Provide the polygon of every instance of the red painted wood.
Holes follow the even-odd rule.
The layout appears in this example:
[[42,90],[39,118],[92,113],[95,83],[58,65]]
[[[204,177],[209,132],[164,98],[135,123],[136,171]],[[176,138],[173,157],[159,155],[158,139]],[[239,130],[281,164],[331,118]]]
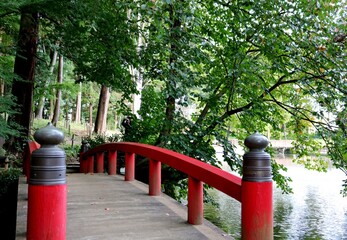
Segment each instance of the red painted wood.
[[117,173],[117,151],[112,151],[111,149],[108,153],[108,174],[111,175],[116,175]]
[[133,181],[135,178],[135,154],[133,153],[126,152],[125,155],[125,181]]
[[30,168],[31,158],[32,152],[40,148],[40,144],[34,141],[29,141],[28,144],[27,148],[24,153],[23,158],[23,172],[26,176],[27,178],[27,182],[30,175]]
[[27,240],[45,240],[49,239],[60,240],[66,240],[66,228],[67,194],[67,190],[66,185],[43,186],[41,185],[29,185],[28,194],[28,202],[27,225]]
[[80,173],[87,173],[88,167],[88,165],[87,160],[82,157],[82,153],[80,153],[79,161],[80,163]]
[[161,193],[161,162],[159,161],[149,159],[149,195],[154,196],[159,196]]
[[98,146],[84,153],[83,156],[88,156],[96,153],[102,151],[116,150],[131,153],[135,153],[139,155],[147,157],[151,159],[159,161],[193,177],[219,190],[241,202],[241,178],[211,165],[198,160],[173,151],[155,146],[152,146],[144,144],[129,142],[120,142],[116,143],[109,143]]
[[273,206],[272,197],[273,191],[272,182],[252,182],[242,181],[242,194],[241,198],[242,204],[241,215],[242,237],[243,240],[262,240],[264,239],[269,240],[273,239]]
[[89,155],[87,159],[88,171],[86,172],[90,173],[94,173],[94,155],[90,155],[90,157]]
[[96,161],[97,165],[96,168],[97,166],[96,172],[99,173],[103,173],[104,171],[104,152],[100,152],[96,154]]
[[149,183],[150,186],[149,195],[160,195],[161,163],[166,164],[188,175],[188,222],[192,224],[201,224],[203,220],[203,182],[221,191],[242,203],[242,239],[273,239],[273,221],[272,188],[272,182],[242,182],[241,178],[211,165],[198,160],[170,150],[144,144],[129,142],[119,142],[100,145],[81,154],[81,159],[87,159],[87,164],[81,167],[92,173],[94,169],[93,154],[102,153],[109,150],[109,174],[116,174],[116,151],[121,151],[125,152],[125,181],[132,181],[135,177],[135,154],[150,158],[150,174]]
[[203,183],[197,179],[194,178],[189,176],[188,181],[188,223],[195,225],[199,225],[203,223]]

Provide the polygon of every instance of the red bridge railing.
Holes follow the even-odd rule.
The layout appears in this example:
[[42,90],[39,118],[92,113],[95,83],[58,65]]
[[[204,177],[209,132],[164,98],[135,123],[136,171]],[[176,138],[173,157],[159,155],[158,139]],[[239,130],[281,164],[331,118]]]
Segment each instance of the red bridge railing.
[[256,133],[246,138],[245,144],[251,150],[244,155],[243,172],[243,177],[241,178],[211,165],[179,153],[166,149],[154,146],[144,144],[129,142],[110,143],[101,145],[80,154],[80,172],[85,173],[94,173],[94,155],[96,158],[96,173],[104,173],[104,154],[108,154],[108,173],[115,176],[117,167],[117,151],[121,151],[125,153],[125,181],[133,181],[135,178],[135,154],[140,155],[149,159],[149,195],[154,196],[160,195],[161,191],[161,164],[164,163],[188,175],[188,222],[191,224],[202,224],[203,218],[203,182],[237,200],[241,203],[241,217],[242,239],[273,239],[272,179],[271,174],[270,156],[264,150],[268,144],[268,140],[262,135]]

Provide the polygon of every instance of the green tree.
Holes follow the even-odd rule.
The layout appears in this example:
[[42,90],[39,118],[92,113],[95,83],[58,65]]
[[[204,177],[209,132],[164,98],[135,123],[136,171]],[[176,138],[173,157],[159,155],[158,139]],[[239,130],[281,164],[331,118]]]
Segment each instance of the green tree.
[[[218,142],[224,146],[224,157],[233,170],[241,170],[241,159],[234,153],[230,136],[241,140],[256,130],[266,134],[267,128],[277,132],[282,131],[282,125],[287,125],[296,141],[296,151],[302,157],[316,152],[320,143],[315,137],[319,136],[325,139],[333,164],[346,172],[347,166],[345,143],[346,75],[346,27],[345,23],[346,15],[342,2],[312,1],[253,1],[202,0],[129,1],[93,0],[63,1],[38,0],[15,3],[6,1],[0,11],[1,21],[20,16],[21,9],[40,13],[42,30],[52,46],[59,43],[59,53],[74,63],[76,76],[83,76],[77,81],[91,81],[110,87],[112,91],[122,94],[118,110],[127,116],[129,110],[125,107],[137,89],[129,70],[133,68],[140,69],[145,83],[139,118],[134,119],[130,140],[155,144],[178,151],[214,165],[221,166],[213,148],[213,143]],[[284,191],[290,191],[288,180],[278,173],[285,168],[273,161],[274,177]],[[323,171],[326,163],[311,164],[304,161],[305,166]],[[187,116],[183,111],[190,106],[195,106],[192,116]],[[143,45],[136,44],[140,35],[143,39]],[[309,129],[313,129],[316,134],[311,134]],[[184,176],[177,175],[177,181]]]
[[[142,3],[141,7],[144,11],[143,16],[149,24],[144,31],[147,43],[142,56],[145,72],[144,77],[162,82],[157,88],[165,97],[166,114],[157,122],[162,130],[151,134],[157,136],[157,143],[214,164],[219,165],[211,145],[215,140],[224,145],[225,151],[224,157],[233,169],[240,169],[241,162],[235,154],[228,140],[230,136],[242,139],[256,130],[266,133],[267,126],[277,129],[287,120],[296,122],[293,135],[297,141],[296,149],[301,156],[317,153],[319,142],[311,135],[301,129],[313,128],[321,135],[326,132],[335,136],[339,126],[327,118],[329,111],[333,116],[344,105],[347,85],[345,80],[346,66],[344,58],[346,51],[344,40],[346,26],[337,21],[340,8],[339,3],[331,4],[321,1],[312,2],[302,1],[290,2],[276,1],[158,1]],[[273,162],[274,179],[279,182],[284,191],[290,191],[286,178],[280,175],[278,170],[285,167]],[[191,120],[184,117],[181,108],[195,102],[198,107]],[[330,155],[335,166],[343,170],[347,168],[346,158],[339,157],[330,150]],[[307,166],[324,171],[324,165],[320,164]],[[327,143],[334,140],[329,135]]]
[[[57,50],[55,46],[59,44],[59,52],[74,62],[76,75],[84,76],[83,80],[98,82],[113,88],[123,93],[124,98],[130,99],[131,93],[136,91],[135,85],[132,81],[128,70],[130,65],[135,65],[136,59],[136,51],[132,36],[135,32],[137,24],[129,21],[128,11],[132,1],[121,1],[117,2],[106,0],[101,2],[89,1],[67,1],[35,0],[14,2],[10,1],[1,2],[0,18],[7,24],[12,20],[22,15],[21,27],[31,27],[31,29],[20,30],[18,53],[14,70],[16,76],[12,85],[12,92],[17,102],[22,109],[16,113],[11,115],[11,119],[23,128],[23,137],[28,137],[30,128],[32,105],[32,96],[34,81],[34,75],[37,60],[42,61],[40,54],[37,54],[38,32],[38,16],[40,16],[40,28],[42,32],[40,39],[44,40],[42,46],[43,53],[46,46],[49,51]],[[47,86],[47,79],[41,82],[41,86]]]

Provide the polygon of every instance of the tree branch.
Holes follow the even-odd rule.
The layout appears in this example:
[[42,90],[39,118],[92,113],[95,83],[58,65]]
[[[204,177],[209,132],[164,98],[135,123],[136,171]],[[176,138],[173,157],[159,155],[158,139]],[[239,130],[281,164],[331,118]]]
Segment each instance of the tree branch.
[[280,107],[293,116],[298,116],[297,112],[298,113],[303,117],[300,117],[301,120],[304,120],[310,122],[317,130],[316,125],[316,124],[324,127],[327,129],[331,129],[331,125],[327,123],[324,123],[320,121],[316,121],[310,118],[304,111],[311,113],[313,112],[307,109],[298,107],[294,107],[292,106],[279,101],[270,93],[269,94],[272,99],[273,100],[267,100],[265,101],[270,101],[275,103]]
[[281,76],[278,80],[273,86],[268,89],[267,89],[255,99],[247,104],[241,107],[227,111],[225,113],[212,123],[206,128],[206,132],[209,133],[220,123],[224,121],[227,118],[235,114],[242,112],[251,108],[254,104],[256,102],[263,98],[268,94],[275,90],[277,88],[282,85],[290,84],[294,83],[298,81],[298,79],[295,79],[284,81],[285,78],[295,73],[295,71],[294,71],[290,73],[291,74]]

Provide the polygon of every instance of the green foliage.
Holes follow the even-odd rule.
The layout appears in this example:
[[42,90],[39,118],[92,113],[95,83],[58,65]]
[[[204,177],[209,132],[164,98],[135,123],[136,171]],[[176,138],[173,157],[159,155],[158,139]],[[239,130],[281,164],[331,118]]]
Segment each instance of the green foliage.
[[[129,99],[131,93],[136,91],[135,86],[132,81],[128,69],[131,64],[136,65],[136,48],[132,39],[136,34],[137,31],[127,14],[128,9],[133,5],[132,1],[119,1],[116,3],[110,0],[96,1],[78,1],[74,4],[70,4],[70,9],[63,13],[70,18],[60,25],[54,25],[52,29],[53,37],[62,38],[61,50],[74,62],[76,74],[83,76],[82,81],[94,81],[113,88],[122,92],[125,98]],[[73,55],[69,54],[73,50]]]
[[309,169],[326,172],[329,164],[328,160],[323,158],[320,153],[323,148],[321,141],[317,139],[312,138],[311,134],[310,134],[299,132],[297,137],[297,141],[293,142],[293,147],[292,152],[297,155],[297,157],[294,161],[305,166],[308,170]]
[[[14,61],[15,45],[17,34],[19,27],[18,21],[18,16],[6,15],[0,18],[0,86],[2,85],[7,87],[11,84],[12,80],[16,77],[13,72]],[[13,97],[8,93],[0,93],[0,136],[7,139],[11,136],[19,136],[19,132],[20,128],[16,123],[12,122],[7,123],[7,117],[11,114],[16,113],[16,106]],[[0,7],[0,14],[9,9]],[[5,3],[0,3],[5,5]]]
[[70,146],[72,145],[64,145],[63,148],[65,152],[66,156],[66,159],[71,159],[79,157],[80,146],[78,145]]
[[165,100],[162,92],[158,88],[156,89],[153,85],[149,85],[144,88],[142,92],[142,104],[139,113],[142,118],[138,119],[134,116],[132,116],[131,127],[128,135],[124,135],[123,140],[128,141],[138,142],[150,144],[155,144],[156,141],[159,135],[160,130],[165,117],[165,103],[164,105]]
[[[332,163],[334,167],[343,171],[347,176],[347,127],[347,119],[346,117],[347,109],[345,105],[341,111],[337,113],[336,126],[332,129],[322,127],[318,129],[320,133],[326,144],[328,151],[329,155],[332,159]],[[345,196],[347,196],[347,179],[345,179],[342,184],[343,188],[340,192]]]
[[119,139],[119,135],[115,134],[110,136],[102,135],[97,135],[89,136],[83,139],[84,140],[86,141],[90,148],[93,148],[99,145],[101,145],[107,143],[114,142],[118,142],[120,138]]
[[0,148],[0,156],[5,156],[6,154],[6,150],[1,147]]
[[8,186],[12,183],[18,180],[20,175],[21,175],[21,169],[15,168],[8,168],[10,169],[0,171],[0,195],[6,192],[7,192]]
[[[327,115],[328,111],[333,114],[345,102],[346,88],[345,80],[346,64],[344,58],[346,51],[344,43],[333,40],[339,35],[347,32],[346,26],[335,20],[346,13],[336,5],[306,1],[284,2],[205,1],[203,4],[199,1],[166,1],[142,5],[141,19],[147,23],[144,32],[146,47],[141,51],[145,78],[160,81],[165,99],[159,103],[165,105],[165,119],[157,124],[160,131],[158,135],[160,145],[184,153],[215,165],[220,165],[215,156],[212,146],[216,141],[224,147],[224,157],[233,169],[241,170],[241,162],[228,144],[229,136],[242,140],[256,130],[264,133],[269,129],[279,136],[281,132],[288,131],[287,136],[295,137],[298,161],[309,168],[324,171],[328,165],[326,161],[310,161],[306,157],[313,153],[317,154],[322,146],[315,138],[317,134],[307,134],[322,127],[330,132],[334,127]],[[282,177],[281,172],[286,169],[273,161],[274,179],[284,192],[290,192],[288,178]],[[179,109],[194,102],[197,107],[192,119],[187,119]],[[332,161],[340,161],[333,157]],[[285,131],[283,125],[288,125]],[[326,140],[332,140],[330,135]],[[171,108],[175,108],[174,115]]]
[[225,221],[221,218],[220,209],[214,205],[210,203],[205,203],[204,206],[204,218],[205,218],[226,232],[227,232],[228,228],[226,225]]
[[273,179],[280,188],[281,188],[282,192],[286,194],[293,193],[293,191],[290,185],[290,182],[293,180],[289,177],[285,176],[282,175],[282,172],[286,172],[287,170],[287,168],[282,164],[277,163],[275,160],[272,160],[271,163],[272,171],[272,175]]
[[[119,113],[128,116],[127,107],[133,94],[138,91],[128,68],[139,68],[143,76],[142,104],[139,118],[134,116],[129,134],[123,137],[126,141],[137,141],[157,145],[178,151],[219,167],[222,163],[217,159],[213,144],[220,144],[223,148],[223,157],[233,170],[241,172],[242,162],[230,142],[230,137],[242,140],[256,130],[263,133],[270,131],[273,137],[294,138],[298,161],[308,168],[324,171],[328,165],[325,160],[312,162],[306,157],[312,153],[317,154],[322,146],[317,136],[323,138],[333,165],[346,173],[346,151],[345,108],[347,88],[346,79],[346,11],[342,2],[312,1],[184,1],[180,0],[160,1],[113,1],[109,0],[57,1],[53,4],[50,0],[24,1],[6,1],[0,4],[1,65],[0,78],[12,78],[8,66],[13,65],[14,47],[14,36],[18,29],[19,10],[23,7],[41,11],[42,42],[38,75],[37,90],[44,89],[47,80],[48,50],[56,49],[72,62],[67,74],[70,79],[63,88],[71,90],[65,94],[65,106],[72,107],[73,81],[83,82],[92,81],[109,86],[126,100],[112,107]],[[280,174],[285,168],[273,161],[273,177],[284,192],[289,192],[289,180]],[[84,105],[94,104],[98,92],[95,85],[90,84],[84,94]],[[184,114],[187,106],[193,106],[191,115]],[[94,143],[103,143],[105,139],[97,137]],[[42,95],[52,95],[51,91],[40,91]]]
[[13,99],[10,95],[6,95],[4,96],[0,96],[0,137],[5,137],[3,138],[7,139],[11,136],[19,136],[20,134],[20,126],[14,122],[8,122],[6,116],[7,116],[16,112],[15,107],[16,109],[16,104],[15,104]]

